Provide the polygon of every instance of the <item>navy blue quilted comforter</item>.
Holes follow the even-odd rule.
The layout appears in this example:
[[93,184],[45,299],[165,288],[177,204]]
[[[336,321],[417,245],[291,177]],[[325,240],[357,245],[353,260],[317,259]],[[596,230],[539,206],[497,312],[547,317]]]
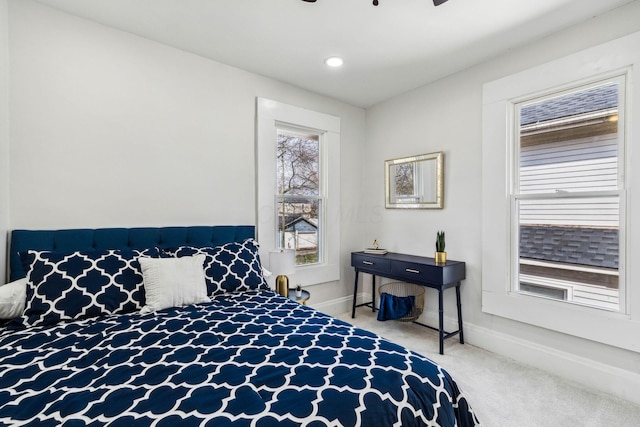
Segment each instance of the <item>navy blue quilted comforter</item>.
[[222,296],[211,303],[169,309],[153,314],[126,314],[23,330],[0,332],[0,424],[38,426],[99,426],[290,426],[472,426],[478,423],[465,398],[447,372],[426,358],[377,336],[267,291]]

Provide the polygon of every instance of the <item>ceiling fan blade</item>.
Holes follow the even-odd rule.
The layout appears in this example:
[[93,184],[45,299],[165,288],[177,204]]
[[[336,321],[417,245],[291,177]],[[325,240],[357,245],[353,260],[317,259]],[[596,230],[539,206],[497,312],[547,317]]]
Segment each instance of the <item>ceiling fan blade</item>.
[[316,0],[304,0],[302,1],[309,2],[316,2]]

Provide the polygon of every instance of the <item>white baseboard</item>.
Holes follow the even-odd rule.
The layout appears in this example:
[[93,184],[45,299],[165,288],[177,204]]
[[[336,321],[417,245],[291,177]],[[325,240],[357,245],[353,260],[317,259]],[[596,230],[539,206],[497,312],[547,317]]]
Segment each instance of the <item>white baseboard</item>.
[[592,390],[606,393],[640,405],[640,373],[620,369],[606,364],[515,337],[472,324],[464,323],[464,329],[465,342],[497,354],[511,358],[519,362],[545,371],[580,384]]
[[328,301],[317,303],[310,302],[309,305],[315,309],[321,312],[332,316],[336,316],[351,311],[352,307],[353,296],[346,296],[341,298],[333,299]]
[[[580,384],[594,391],[606,393],[640,405],[640,373],[624,370],[599,362],[506,334],[465,322],[464,327],[464,337],[466,343],[515,360],[526,365],[540,369],[558,376]],[[350,312],[352,307],[352,296],[347,296],[313,305],[319,311],[335,316],[346,312]],[[434,326],[438,324],[437,313],[425,312],[418,321]],[[445,330],[451,331],[457,329],[457,318],[444,316]],[[358,294],[358,303],[365,301],[371,301],[371,294]]]
[[[353,297],[351,295],[318,303],[311,302],[309,305],[315,309],[331,316],[335,316],[349,312],[351,313]],[[368,293],[361,293],[356,295],[358,304],[365,302],[370,302],[372,299],[372,295]]]

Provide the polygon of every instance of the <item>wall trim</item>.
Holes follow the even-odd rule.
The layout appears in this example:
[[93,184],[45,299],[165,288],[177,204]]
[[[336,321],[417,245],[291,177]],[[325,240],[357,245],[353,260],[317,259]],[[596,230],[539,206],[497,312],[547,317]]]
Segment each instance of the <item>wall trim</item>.
[[[350,313],[352,309],[352,305],[353,297],[351,295],[316,303],[311,302],[309,305],[321,312],[334,316],[340,315],[348,312]],[[361,293],[357,295],[358,304],[365,301],[371,301],[371,293]]]
[[[482,256],[481,264],[482,312],[633,352],[640,353],[640,341],[628,338],[640,336],[640,293],[633,292],[633,284],[639,280],[634,261],[640,254],[638,244],[640,237],[639,229],[632,226],[632,220],[640,211],[639,193],[640,175],[630,173],[632,164],[640,162],[639,152],[631,149],[637,141],[630,131],[631,124],[640,123],[640,110],[629,108],[640,100],[640,86],[634,83],[640,80],[640,51],[636,48],[640,43],[640,31],[608,42],[594,46],[483,84],[482,105]],[[619,259],[620,311],[612,311],[546,298],[540,298],[517,292],[512,288],[516,280],[515,238],[518,226],[512,171],[517,144],[513,142],[515,105],[534,96],[545,96],[624,77],[626,81],[620,94],[620,106],[619,137],[624,136],[626,151],[619,147],[619,184],[614,192],[619,200],[620,255]]]
[[[544,371],[584,386],[593,391],[605,393],[640,405],[640,394],[636,391],[640,389],[640,373],[613,367],[609,365],[506,334],[473,324],[465,322],[464,327],[465,342],[472,345],[502,356],[511,358],[518,362]],[[345,296],[316,304],[312,304],[315,309],[331,315],[337,315],[352,311],[352,296]],[[437,312],[428,311],[421,316],[420,321],[433,326],[437,324]],[[457,318],[445,316],[444,321],[446,331],[457,329]],[[371,293],[362,293],[357,296],[358,302],[371,300]]]
[[640,373],[618,368],[599,362],[509,335],[491,330],[474,324],[464,323],[465,342],[503,356],[509,357],[519,362],[583,385],[595,392],[603,392],[635,403],[640,405],[640,396],[637,392],[640,388]]

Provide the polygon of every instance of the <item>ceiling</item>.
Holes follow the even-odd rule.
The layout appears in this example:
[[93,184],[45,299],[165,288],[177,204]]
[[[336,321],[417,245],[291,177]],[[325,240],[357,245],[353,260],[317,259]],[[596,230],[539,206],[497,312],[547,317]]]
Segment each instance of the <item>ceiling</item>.
[[[379,6],[373,6],[371,0],[318,0],[314,4],[297,0],[37,0],[42,4],[248,71],[278,80],[364,108],[476,64],[510,49],[517,47],[636,0],[451,0],[435,8],[431,0],[379,0]],[[342,56],[345,65],[339,69],[330,69],[323,64],[325,58],[334,55]]]

